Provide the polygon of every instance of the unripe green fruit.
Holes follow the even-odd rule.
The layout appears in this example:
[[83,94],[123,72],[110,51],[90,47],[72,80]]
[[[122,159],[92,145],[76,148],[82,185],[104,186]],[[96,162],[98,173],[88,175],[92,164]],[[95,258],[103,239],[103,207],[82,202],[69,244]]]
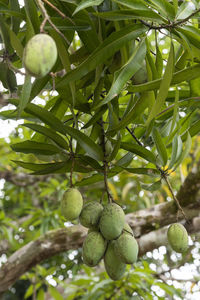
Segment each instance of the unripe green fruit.
[[103,237],[99,232],[93,231],[94,232],[90,232],[86,237],[83,244],[83,262],[87,265],[92,267],[97,265],[101,259],[104,255],[106,249],[107,243]]
[[88,234],[92,232],[99,232],[99,231],[98,227],[90,227],[88,230]]
[[45,34],[38,34],[29,40],[24,50],[23,57],[23,63],[26,70],[29,74],[37,78],[42,77],[43,77],[50,72],[50,71],[54,65],[57,59],[57,50],[56,45],[53,39],[49,35]]
[[109,142],[111,141],[107,139],[105,143],[105,147],[106,155],[108,156],[112,153],[113,147],[111,142]]
[[133,231],[131,227],[130,227],[128,223],[125,223],[123,230],[123,233],[125,233],[129,234],[129,232],[132,236],[133,235]]
[[133,84],[138,85],[138,84],[142,84],[146,82],[147,82],[147,74],[146,65],[144,64],[134,75],[132,78],[132,80]]
[[126,264],[122,262],[116,254],[115,251],[115,241],[111,241],[108,245],[104,258],[104,262],[105,268],[109,276],[112,280],[117,280],[121,279],[125,272],[126,266]]
[[86,203],[83,208],[80,215],[80,223],[84,226],[88,228],[97,226],[98,223],[102,212],[103,210],[103,206],[98,202],[94,201],[92,202]]
[[175,223],[171,225],[170,226],[168,229],[167,235],[169,243],[173,250],[179,253],[183,253],[187,250],[188,246],[188,236],[187,232],[185,228],[182,224],[176,223]]
[[124,233],[116,240],[115,245],[115,250],[116,254],[123,263],[130,264],[134,263],[137,261],[138,253],[138,245],[136,240],[133,236],[128,233]]
[[99,227],[102,234],[107,240],[111,240],[115,239],[120,236],[124,227],[125,221],[125,216],[123,211],[121,207],[118,205],[114,203],[111,203],[106,206],[105,207],[103,211],[100,219],[100,223]]
[[81,212],[83,205],[83,201],[81,193],[76,189],[74,188],[69,188],[64,194],[61,203],[61,212],[62,214],[66,219],[67,220],[71,221],[77,219],[79,216]]

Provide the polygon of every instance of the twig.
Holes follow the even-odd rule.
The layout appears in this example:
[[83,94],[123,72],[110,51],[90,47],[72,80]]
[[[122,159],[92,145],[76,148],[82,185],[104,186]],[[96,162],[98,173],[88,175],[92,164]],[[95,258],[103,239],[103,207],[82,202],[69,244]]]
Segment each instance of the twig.
[[44,17],[43,23],[42,21],[40,28],[40,32],[43,33],[45,32],[44,27],[47,21],[48,23],[49,21],[49,23],[54,30],[64,39],[69,46],[70,46],[70,42],[69,41],[65,36],[54,24],[51,20],[44,6],[44,2],[43,4],[42,0],[37,0],[38,5],[41,10],[42,13]]
[[132,129],[131,131],[127,125],[126,128],[127,130],[135,140],[140,146],[144,146],[137,138],[133,132]]
[[[169,106],[162,111],[158,114],[157,113],[157,117],[161,115],[169,110],[174,107],[174,104],[173,104]],[[179,102],[185,101],[196,100],[200,100],[200,97],[190,97],[188,98],[183,99]]]
[[166,29],[170,29],[174,28],[179,25],[183,25],[185,23],[192,17],[196,14],[200,12],[200,8],[194,11],[194,12],[184,19],[180,20],[181,21],[171,22],[167,24],[161,24],[157,26],[152,24],[150,24],[147,22],[143,20],[140,20],[140,22],[151,29],[157,29],[155,30]]
[[[70,156],[72,160],[72,163],[70,173],[70,188],[74,187],[73,186],[73,177],[74,163],[74,159],[75,159],[73,150],[72,141],[73,140],[71,136],[70,141]],[[73,126],[74,128],[74,124],[73,122]]]
[[171,193],[172,197],[176,204],[178,208],[181,212],[186,221],[188,222],[188,220],[178,200],[176,196],[175,196],[170,183],[167,177],[166,172],[164,172],[161,168],[157,166],[157,168],[160,172],[162,177],[165,181]]
[[113,202],[113,198],[109,191],[107,179],[108,166],[106,150],[105,143],[105,134],[103,125],[103,121],[101,117],[100,127],[101,125],[102,137],[102,146],[104,157],[103,163],[104,171],[104,182],[105,190],[107,194],[109,202],[111,203]]
[[47,4],[57,12],[63,19],[67,19],[74,25],[75,25],[74,21],[63,13],[61,12],[63,11],[61,11],[55,6],[50,2],[47,0],[43,0],[43,2],[45,2]]

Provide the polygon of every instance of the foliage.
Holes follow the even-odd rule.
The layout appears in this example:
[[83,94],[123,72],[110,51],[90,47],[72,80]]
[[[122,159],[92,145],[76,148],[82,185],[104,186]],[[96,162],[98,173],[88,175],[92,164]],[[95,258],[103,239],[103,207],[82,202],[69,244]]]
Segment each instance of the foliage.
[[[34,175],[20,181],[6,180],[0,202],[0,240],[7,239],[11,243],[7,256],[49,230],[64,226],[64,218],[60,215],[59,205],[66,187],[73,185],[81,190],[85,200],[102,200],[105,204],[110,196],[124,207],[127,213],[151,206],[172,199],[166,179],[169,174],[173,190],[178,190],[180,181],[197,162],[199,158],[200,106],[200,84],[199,1],[137,0],[100,0],[53,0],[49,2],[40,0],[25,0],[24,4],[16,0],[0,0],[0,79],[3,89],[0,95],[7,105],[0,112],[1,120],[22,120],[22,124],[10,136],[8,141],[1,140],[1,171],[12,172],[17,176],[22,173]],[[181,292],[157,277],[156,273],[150,267],[152,261],[163,271],[162,266],[147,257],[141,258],[122,280],[115,283],[110,280],[101,267],[94,271],[82,264],[80,248],[71,252],[64,253],[50,259],[30,270],[15,285],[16,290],[11,290],[5,295],[5,299],[21,299],[17,292],[25,289],[25,299],[37,293],[37,299],[44,299],[47,292],[55,299],[126,299],[164,299],[175,294],[183,300]],[[32,78],[28,75],[24,76],[23,61],[23,50],[29,39],[44,30],[57,42],[58,58],[50,74],[38,79]],[[163,257],[165,264],[176,265],[170,258],[169,248]],[[153,286],[158,286],[163,292],[161,297]],[[63,288],[60,292],[55,288],[56,283]],[[18,79],[23,74],[23,83]],[[22,288],[16,287],[23,281]]]

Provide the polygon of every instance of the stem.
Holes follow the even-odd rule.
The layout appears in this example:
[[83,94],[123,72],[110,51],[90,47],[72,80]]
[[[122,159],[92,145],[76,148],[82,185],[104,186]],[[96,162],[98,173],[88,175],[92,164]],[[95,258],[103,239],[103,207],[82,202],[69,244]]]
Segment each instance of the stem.
[[[162,178],[164,179],[172,195],[173,199],[175,202],[178,208],[181,212],[186,221],[188,221],[186,216],[178,200],[174,194],[170,183],[167,177],[167,173],[164,171],[158,166],[156,166],[160,173]],[[133,133],[127,126],[126,129],[130,132],[132,136],[140,146],[144,146],[141,143]]]
[[101,117],[101,122],[100,122],[102,133],[102,146],[104,157],[103,163],[104,171],[104,182],[105,190],[107,194],[109,202],[112,203],[113,199],[112,196],[109,191],[107,178],[108,166],[106,150],[105,145],[105,134],[103,125],[103,121]]
[[70,173],[70,188],[74,187],[73,186],[73,177],[74,163],[74,154],[72,144],[72,138],[70,138],[70,154],[72,161],[72,163]]
[[137,138],[133,132],[132,129],[131,131],[127,125],[126,128],[127,130],[135,140],[140,146],[144,146]]
[[44,19],[42,23],[41,24],[40,28],[40,32],[43,33],[45,32],[44,27],[47,21],[48,23],[49,21],[49,23],[54,30],[64,39],[69,46],[70,46],[70,43],[63,33],[57,28],[51,20],[44,6],[44,2],[43,4],[42,0],[37,0],[38,5],[44,17]]
[[43,2],[45,2],[47,4],[57,12],[63,19],[68,19],[74,26],[75,24],[72,19],[67,16],[55,6],[47,0],[43,0]]
[[[163,173],[162,169],[161,172],[162,170],[161,175],[165,181],[170,191],[174,201],[175,201],[176,204],[178,208],[181,212],[186,221],[188,221],[186,216],[183,210],[183,209],[180,204],[176,196],[175,196],[170,183],[165,173]],[[160,172],[160,167],[159,170]]]
[[151,29],[159,29],[157,30],[164,29],[170,29],[174,28],[179,25],[183,25],[185,23],[192,17],[196,14],[200,12],[200,9],[195,10],[194,12],[184,19],[180,20],[181,21],[172,22],[168,24],[161,24],[157,26],[153,25],[154,24],[149,24],[149,23],[143,20],[140,20],[140,22]]

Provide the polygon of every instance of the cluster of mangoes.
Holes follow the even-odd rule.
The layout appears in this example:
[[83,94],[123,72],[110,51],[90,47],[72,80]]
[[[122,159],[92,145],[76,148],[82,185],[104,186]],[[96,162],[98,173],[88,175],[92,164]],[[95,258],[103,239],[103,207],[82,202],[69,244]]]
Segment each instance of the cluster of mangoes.
[[133,235],[132,229],[130,227],[125,221],[125,215],[122,208],[117,203],[110,203],[104,206],[100,203],[95,201],[89,202],[84,205],[82,197],[79,191],[74,188],[69,188],[64,194],[61,204],[61,212],[67,220],[73,220],[79,218],[81,224],[89,229],[83,244],[83,262],[90,267],[95,267],[104,257],[104,262],[105,268],[110,278],[114,280],[118,280],[125,274],[126,264],[132,264],[136,262],[138,254],[138,245]]

